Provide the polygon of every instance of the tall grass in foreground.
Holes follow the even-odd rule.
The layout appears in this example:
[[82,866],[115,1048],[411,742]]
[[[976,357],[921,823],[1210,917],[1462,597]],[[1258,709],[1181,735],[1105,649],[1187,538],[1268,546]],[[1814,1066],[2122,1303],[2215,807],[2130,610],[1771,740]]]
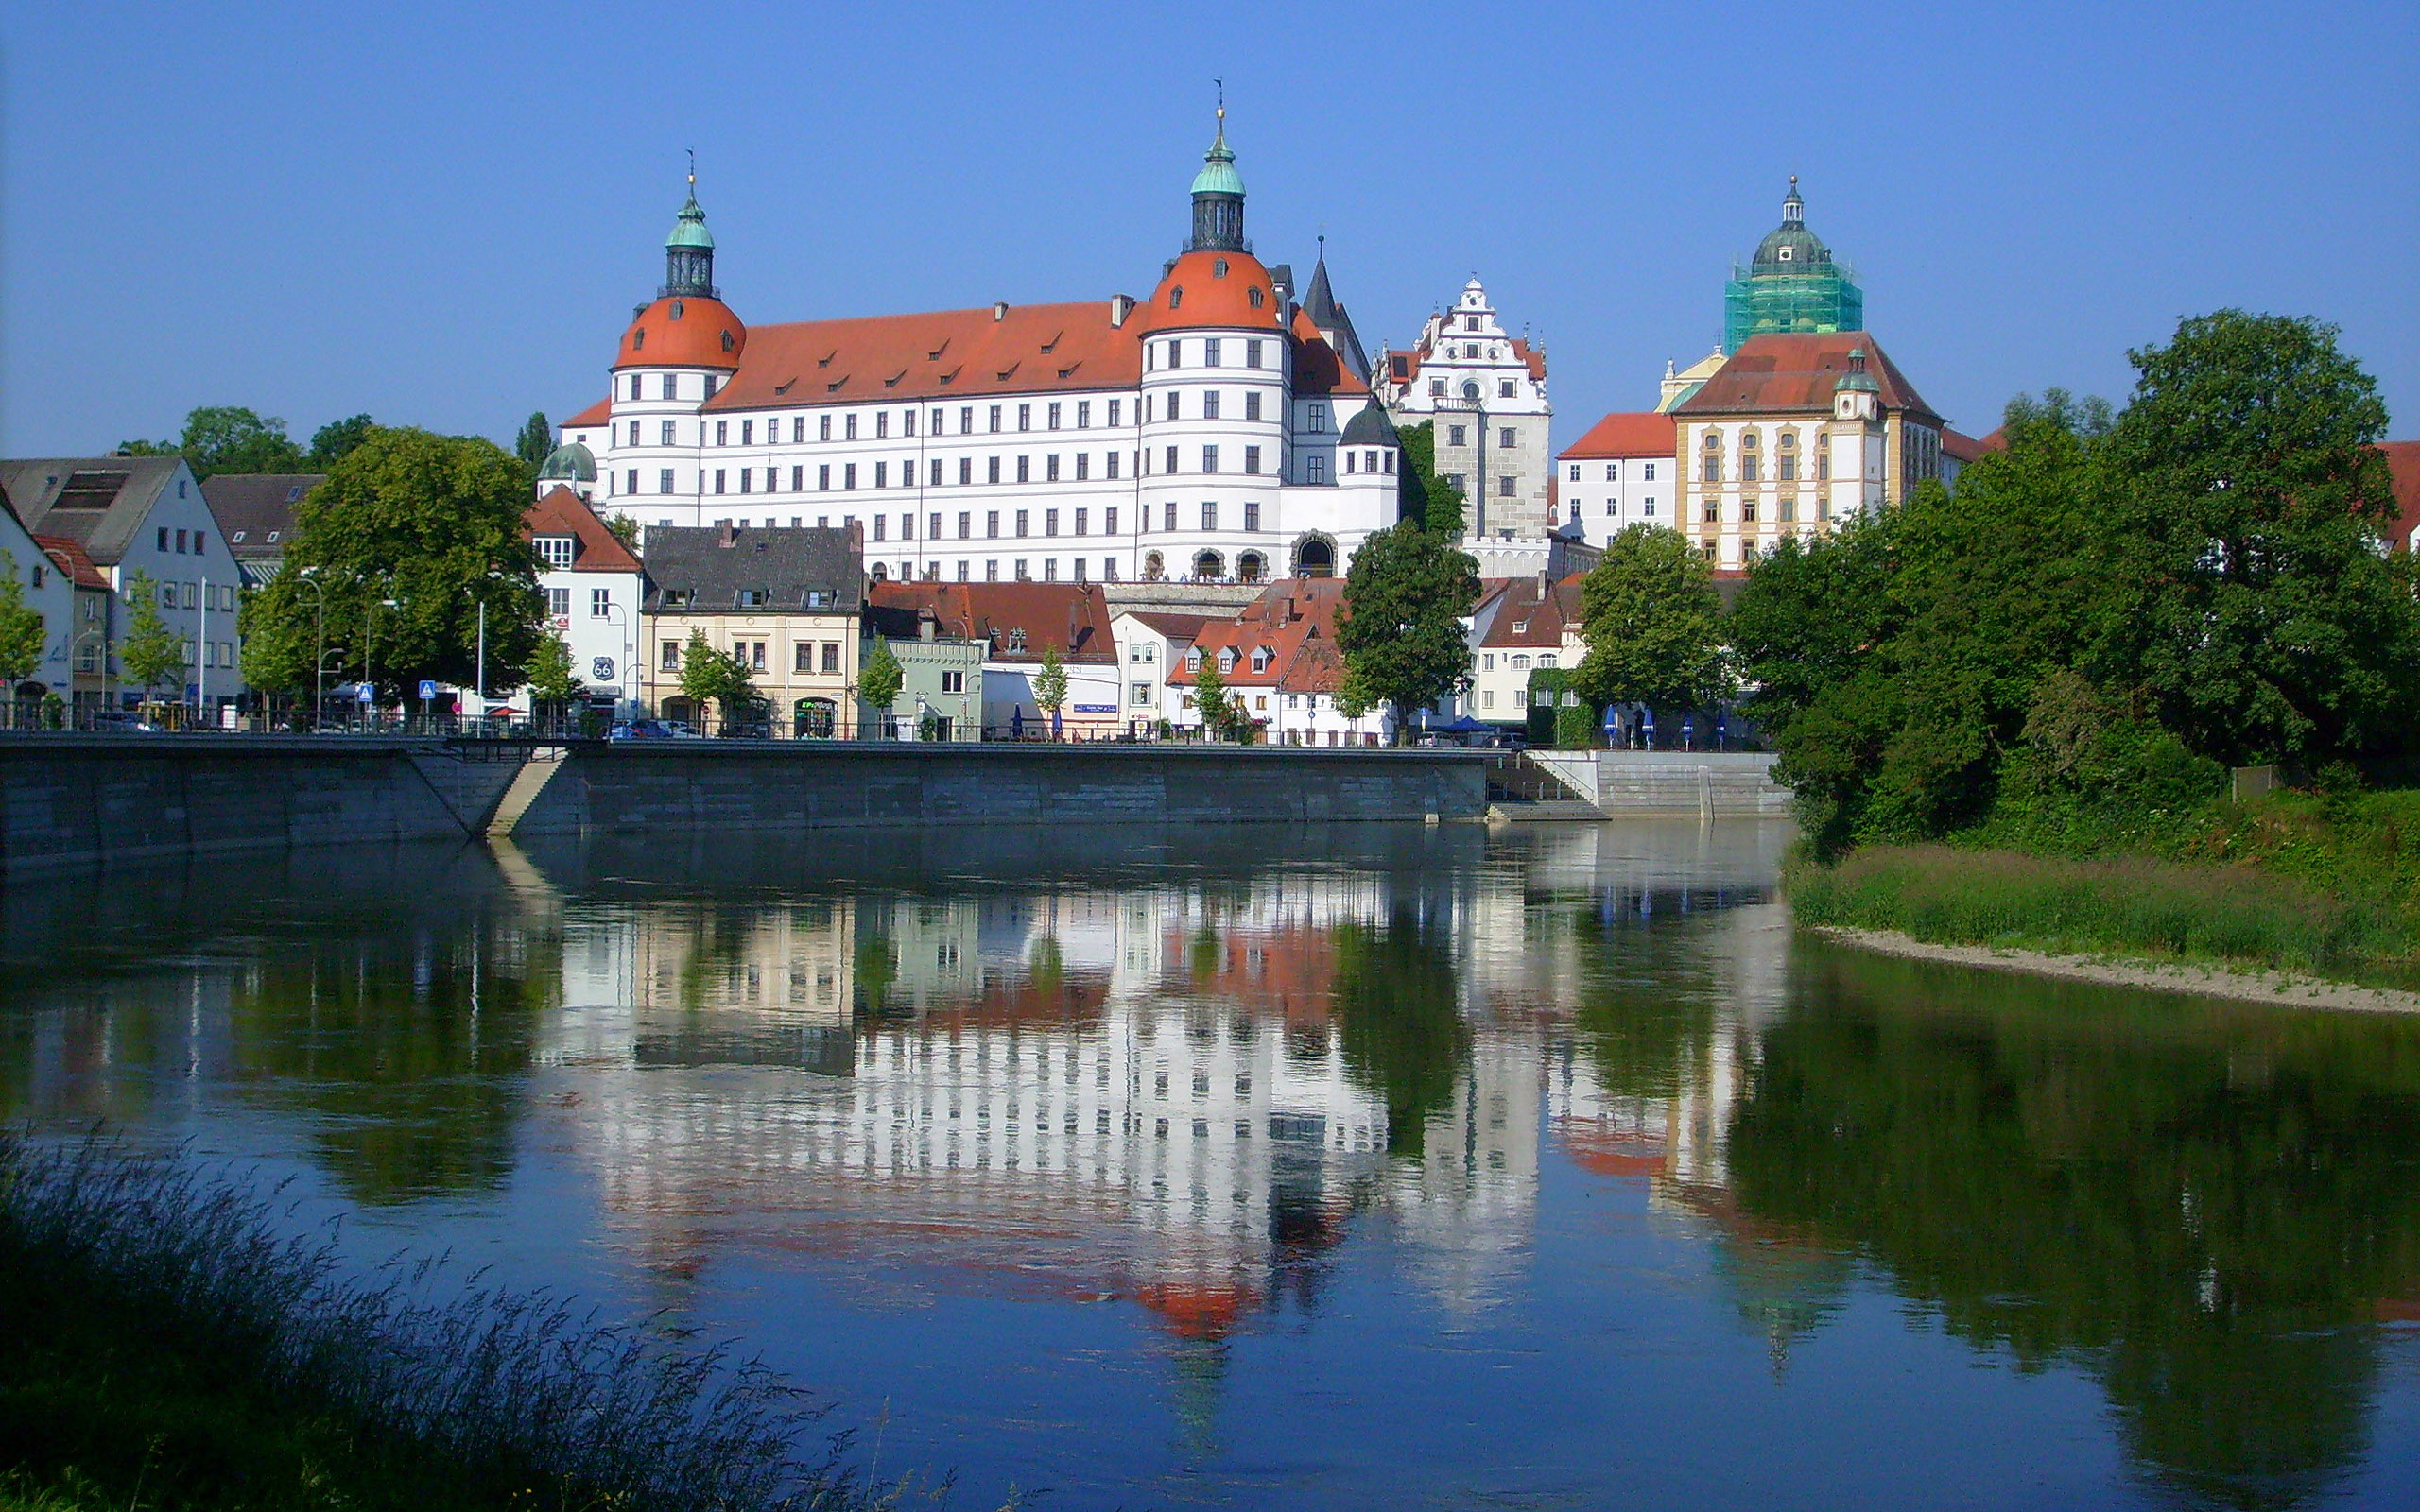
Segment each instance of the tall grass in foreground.
[[631,1509],[848,1509],[896,1504],[903,1488],[876,1495],[839,1466],[846,1437],[821,1438],[817,1410],[761,1363],[694,1346],[666,1328],[607,1325],[559,1296],[491,1288],[436,1263],[392,1263],[370,1282],[344,1277],[331,1241],[281,1235],[274,1203],[230,1178],[135,1158],[98,1137],[57,1146],[0,1132],[0,1471],[17,1464],[73,1499],[10,1476],[9,1498],[29,1505],[96,1504],[163,1506],[507,1506]]
[[1830,868],[1798,860],[1786,872],[1785,889],[1795,918],[1803,923],[1898,931],[1927,943],[1982,943],[2090,954],[2115,953],[2344,976],[2404,978],[2419,943],[2411,923],[2392,904],[2322,891],[2291,877],[2238,864],[2181,864],[2138,857],[2089,860],[1921,845],[1862,847]]

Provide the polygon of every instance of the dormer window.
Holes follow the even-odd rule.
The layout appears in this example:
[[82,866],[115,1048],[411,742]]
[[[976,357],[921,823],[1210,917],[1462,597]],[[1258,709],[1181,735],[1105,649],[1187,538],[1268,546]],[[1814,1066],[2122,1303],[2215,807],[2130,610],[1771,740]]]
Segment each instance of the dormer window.
[[1224,257],[1215,258],[1212,270],[1214,278],[1223,278],[1227,276],[1229,271],[1229,263]]
[[1249,293],[1249,302],[1251,307],[1254,309],[1262,308],[1264,304],[1264,291],[1256,285],[1250,288]]
[[645,341],[646,331],[643,326],[633,329],[631,345],[634,352],[643,350]]
[[1012,628],[1007,633],[1006,647],[1010,653],[1023,653],[1027,646],[1027,634],[1022,628]]
[[576,549],[575,538],[567,535],[533,537],[533,545],[542,562],[550,570],[567,570],[572,566]]
[[1776,261],[1785,263],[1792,261],[1794,249],[1786,244],[1776,249]]
[[1232,647],[1222,648],[1219,655],[1218,665],[1221,675],[1232,673],[1236,667],[1237,659],[1235,651]]
[[230,541],[233,543],[241,543],[246,540],[247,531],[239,529],[231,533]]
[[769,592],[764,589],[741,589],[735,593],[735,608],[758,608],[766,606],[769,601]]
[[277,530],[271,530],[266,537],[267,543],[275,544],[279,542],[282,532]]
[[1170,289],[1169,307],[1172,311],[1181,307],[1184,291],[1181,285]]
[[1252,669],[1255,674],[1266,673],[1271,662],[1271,654],[1268,646],[1256,647],[1253,654]]

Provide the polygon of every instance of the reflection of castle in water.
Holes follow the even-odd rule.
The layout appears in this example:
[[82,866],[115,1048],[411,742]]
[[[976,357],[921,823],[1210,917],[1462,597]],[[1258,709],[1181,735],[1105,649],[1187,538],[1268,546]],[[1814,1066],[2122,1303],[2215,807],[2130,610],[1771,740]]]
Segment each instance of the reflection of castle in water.
[[[1456,875],[1298,868],[1144,890],[860,892],[743,906],[579,904],[562,919],[563,1008],[539,1057],[577,1074],[577,1147],[596,1163],[610,1204],[654,1247],[680,1248],[708,1213],[812,1214],[815,1245],[916,1246],[1005,1277],[1046,1273],[1055,1287],[1138,1296],[1181,1334],[1214,1336],[1271,1293],[1315,1303],[1316,1262],[1357,1211],[1386,1210],[1410,1244],[1418,1283],[1459,1316],[1513,1290],[1533,1231],[1542,1130],[1549,1124],[1585,1164],[1607,1138],[1655,1153],[1674,1192],[1720,1179],[1720,1121],[1737,1091],[1722,1039],[1685,1096],[1648,1106],[1595,1086],[1589,1065],[1547,1031],[1580,970],[1568,931],[1541,928],[1533,893],[1650,900],[1657,863],[1599,856],[1594,831],[1540,842],[1515,865]],[[1477,1031],[1449,1094],[1423,1113],[1417,1158],[1392,1160],[1387,1091],[1351,1066],[1333,1002],[1339,928],[1396,929],[1412,919],[1453,941],[1443,988]],[[749,1076],[750,1066],[814,1071],[821,1076]]]

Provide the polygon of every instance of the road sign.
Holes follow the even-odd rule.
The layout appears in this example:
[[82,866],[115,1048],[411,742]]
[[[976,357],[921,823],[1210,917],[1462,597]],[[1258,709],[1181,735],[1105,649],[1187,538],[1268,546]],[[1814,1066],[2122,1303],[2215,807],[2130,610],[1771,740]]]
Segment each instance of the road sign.
[[418,696],[421,701],[426,702],[433,701],[437,696],[437,685],[433,679],[424,679],[419,683]]

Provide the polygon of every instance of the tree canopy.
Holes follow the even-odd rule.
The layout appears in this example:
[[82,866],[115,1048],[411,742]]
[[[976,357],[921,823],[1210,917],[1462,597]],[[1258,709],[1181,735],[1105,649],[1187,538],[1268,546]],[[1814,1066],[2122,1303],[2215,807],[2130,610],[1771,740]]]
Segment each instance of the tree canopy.
[[1068,696],[1069,684],[1063,662],[1056,646],[1046,645],[1042,653],[1039,668],[1031,683],[1037,708],[1047,713],[1056,713],[1063,708]]
[[1238,721],[1238,710],[1213,656],[1203,656],[1194,674],[1194,701],[1201,719],[1205,736],[1214,740],[1232,738]]
[[306,461],[312,471],[326,472],[364,442],[376,426],[366,412],[332,421],[314,431]]
[[514,455],[534,471],[554,451],[554,432],[544,411],[531,413],[519,432],[514,446]]
[[1634,702],[1684,711],[1712,701],[1727,691],[1720,623],[1720,608],[1709,567],[1686,539],[1673,531],[1641,524],[1627,527],[1608,541],[1602,558],[1582,581],[1583,625],[1588,647],[1572,685],[1595,706]]
[[1773,737],[1809,836],[1824,852],[1866,839],[1917,839],[1991,823],[2071,826],[2130,805],[2191,804],[2217,787],[2223,765],[2280,762],[2308,768],[2410,749],[2420,633],[2410,559],[2387,555],[2379,529],[2393,507],[2376,441],[2385,421],[2372,384],[2318,322],[2224,312],[2184,321],[2171,344],[2131,353],[2141,378],[2122,413],[2056,391],[2009,406],[2004,449],[1971,463],[1952,490],[1924,484],[1906,504],[1807,544],[1789,540],[1753,564],[1727,626],[1760,723]]
[[1435,472],[1435,421],[1424,421],[1397,430],[1402,467],[1398,487],[1400,518],[1416,522],[1431,532],[1449,539],[1461,536],[1466,524],[1463,492]]
[[726,725],[739,719],[760,700],[748,668],[735,656],[718,649],[706,640],[702,628],[695,628],[683,648],[680,675],[680,690],[701,713],[708,702],[715,704]]
[[128,627],[117,643],[118,661],[123,678],[147,695],[164,683],[182,688],[186,662],[182,643],[159,613],[159,587],[147,574],[137,571],[129,578],[124,594],[129,607]]
[[1343,593],[1346,610],[1337,627],[1337,644],[1346,667],[1339,703],[1359,710],[1392,702],[1398,722],[1397,738],[1403,739],[1417,710],[1434,705],[1458,689],[1472,663],[1463,621],[1476,608],[1479,588],[1477,561],[1445,537],[1409,520],[1368,537],[1353,557]]
[[361,667],[366,639],[379,691],[390,700],[423,678],[467,687],[475,677],[479,605],[486,604],[488,663],[492,682],[513,688],[547,628],[535,575],[537,563],[521,532],[527,498],[527,473],[517,461],[483,438],[443,437],[414,429],[374,427],[301,504],[282,571],[248,599],[246,612],[245,675],[257,687],[299,689],[312,687],[316,614],[323,593],[330,668]]
[[858,682],[858,696],[869,708],[883,713],[890,712],[904,687],[904,670],[884,637],[873,636],[861,661]]

